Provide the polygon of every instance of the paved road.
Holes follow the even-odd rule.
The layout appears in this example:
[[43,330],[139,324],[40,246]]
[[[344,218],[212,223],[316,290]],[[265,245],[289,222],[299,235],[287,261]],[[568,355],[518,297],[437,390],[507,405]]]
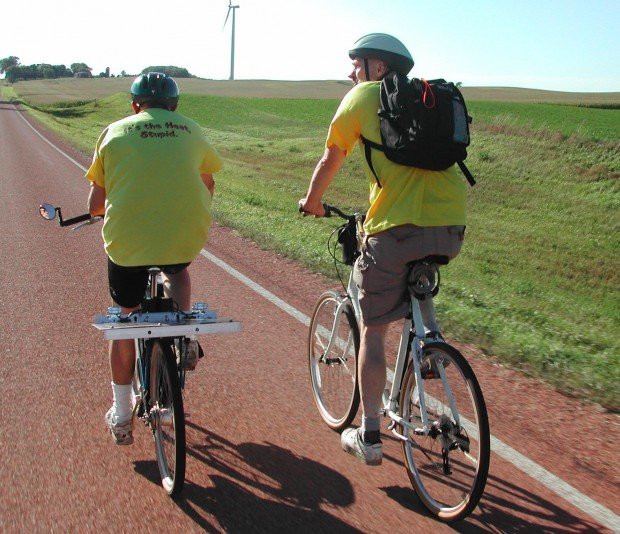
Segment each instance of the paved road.
[[207,301],[222,314],[242,321],[242,334],[210,338],[205,345],[208,355],[190,379],[185,393],[188,416],[188,457],[186,490],[180,503],[171,502],[160,487],[150,435],[139,427],[133,447],[114,447],[102,421],[111,400],[106,347],[89,322],[108,305],[104,254],[97,226],[74,233],[40,219],[36,206],[44,199],[62,205],[66,216],[83,213],[88,187],[80,168],[89,162],[48,133],[44,133],[64,154],[44,140],[26,123],[27,115],[6,103],[0,103],[0,318],[0,393],[3,401],[0,422],[0,454],[4,467],[0,482],[0,532],[143,530],[151,532],[190,531],[225,532],[514,532],[537,531],[556,532],[619,531],[618,417],[566,398],[485,358],[469,347],[463,347],[480,378],[489,405],[494,451],[487,491],[479,507],[469,519],[450,526],[436,522],[425,513],[412,490],[402,466],[400,446],[384,434],[386,457],[382,468],[367,468],[340,450],[338,436],[321,424],[310,395],[304,353],[306,327],[295,317],[249,287],[235,272],[243,274],[302,314],[310,315],[315,297],[330,284],[281,257],[263,251],[224,228],[215,226],[208,251],[231,267],[218,266],[202,255],[191,267],[195,299]]

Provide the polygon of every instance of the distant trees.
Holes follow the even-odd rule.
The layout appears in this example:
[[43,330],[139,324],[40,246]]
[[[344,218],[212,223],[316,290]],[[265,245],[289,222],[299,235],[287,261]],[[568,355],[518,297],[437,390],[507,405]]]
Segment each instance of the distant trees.
[[92,76],[92,68],[90,68],[87,64],[83,63],[73,63],[70,68],[74,75],[78,74],[79,73],[87,73],[88,76]]
[[[5,78],[8,82],[13,83],[19,80],[46,79],[52,79],[73,76],[73,72],[64,65],[36,64],[27,66],[16,64],[14,64],[4,69]],[[0,60],[1,62],[5,60]]]
[[[17,56],[10,56],[0,60],[0,75],[4,74],[7,81],[11,83],[21,80],[44,79],[49,79],[78,76],[83,77],[93,77],[92,70],[86,63],[80,62],[72,63],[68,69],[65,65],[35,64],[27,66],[21,65]],[[150,66],[142,70],[142,73],[155,72],[161,72],[176,78],[191,78],[195,76],[190,74],[187,69],[175,66]],[[110,77],[110,70],[108,66],[104,72],[99,73],[98,77]],[[128,75],[123,69],[120,76],[126,76]]]
[[179,67],[173,66],[150,66],[142,70],[141,74],[146,74],[149,72],[160,72],[166,74],[175,78],[190,78],[195,77],[189,73],[187,69]]
[[5,73],[8,68],[19,65],[19,58],[15,56],[10,56],[7,58],[1,59],[0,62],[0,75]]
[[67,77],[72,77],[78,72],[86,72],[90,77],[92,70],[86,63],[73,63],[69,69],[64,65],[53,65],[44,63],[29,65],[21,65],[17,56],[10,56],[0,60],[0,74],[4,74],[7,81],[11,83],[21,80],[44,79],[51,79]]

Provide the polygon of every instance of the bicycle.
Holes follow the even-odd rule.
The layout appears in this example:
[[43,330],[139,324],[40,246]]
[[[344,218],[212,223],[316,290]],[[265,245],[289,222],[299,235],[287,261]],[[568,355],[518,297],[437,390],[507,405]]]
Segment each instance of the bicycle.
[[[411,312],[404,321],[394,371],[389,370],[383,398],[383,415],[391,420],[388,428],[401,443],[407,473],[413,488],[423,504],[433,515],[445,522],[456,521],[469,515],[477,505],[485,488],[490,459],[490,435],[487,411],[481,389],[472,369],[462,354],[443,339],[438,327],[433,332],[425,328],[420,302],[424,299],[427,322],[436,326],[432,299],[439,289],[439,265],[448,263],[448,257],[434,256],[410,263],[409,284]],[[359,326],[361,317],[357,287],[353,280],[351,271],[347,287],[342,282],[344,293],[332,290],[324,292],[318,299],[311,318],[308,342],[308,358],[313,396],[322,419],[333,430],[341,432],[351,424],[358,411],[360,401],[357,364],[360,340]],[[363,214],[347,215],[336,207],[324,205],[327,218],[334,214],[348,221],[333,232],[328,243],[339,277],[336,244],[330,249],[335,231],[343,251],[341,263],[352,266],[359,253],[363,238]]]
[[[190,311],[177,310],[172,299],[165,297],[160,268],[154,267],[149,269],[147,289],[139,311],[124,315],[119,307],[109,307],[106,315],[96,316],[93,326],[102,333],[105,340],[135,339],[136,359],[133,383],[134,403],[132,418],[132,428],[137,417],[153,434],[156,457],[162,486],[173,499],[181,493],[185,481],[186,453],[185,420],[182,395],[186,377],[187,348],[191,337],[219,333],[231,333],[240,331],[240,323],[227,319],[218,319],[216,312],[203,303],[196,303]],[[64,220],[60,209],[47,203],[41,205],[39,210],[44,219],[51,220],[58,216],[61,227],[79,223],[74,229],[96,222],[101,218],[87,214]]]

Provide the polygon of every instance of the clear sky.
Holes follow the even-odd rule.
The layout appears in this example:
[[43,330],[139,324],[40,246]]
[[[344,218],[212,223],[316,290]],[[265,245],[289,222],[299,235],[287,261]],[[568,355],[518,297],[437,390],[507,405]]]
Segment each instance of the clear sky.
[[[620,91],[620,0],[237,0],[235,78],[294,80],[345,79],[351,69],[347,51],[357,38],[369,32],[386,32],[396,36],[408,47],[416,63],[411,75],[427,78],[441,77],[470,86],[506,86],[569,91]],[[108,0],[96,3],[82,0],[24,0],[23,4],[13,4],[11,17],[6,11],[0,33],[0,58],[16,55],[24,65],[36,63],[65,64],[84,62],[92,68],[95,75],[109,67],[114,75],[124,71],[133,75],[149,65],[174,65],[187,68],[194,75],[205,78],[228,79],[230,72],[230,44],[232,15],[223,28],[229,0],[142,1]]]

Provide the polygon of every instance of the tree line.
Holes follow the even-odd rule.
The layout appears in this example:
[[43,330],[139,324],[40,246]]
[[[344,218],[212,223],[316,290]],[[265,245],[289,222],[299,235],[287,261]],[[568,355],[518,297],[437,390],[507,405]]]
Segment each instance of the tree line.
[[[53,65],[44,63],[28,65],[21,65],[17,56],[10,56],[0,60],[0,74],[5,74],[5,79],[11,83],[21,80],[44,79],[51,79],[68,77],[72,77],[79,73],[84,73],[85,76],[92,77],[92,68],[85,63],[77,62],[68,67],[64,65]],[[107,73],[103,73],[99,76],[105,75]]]
[[[64,65],[53,65],[44,63],[29,65],[21,65],[17,56],[10,56],[0,60],[0,75],[4,74],[6,80],[10,83],[22,80],[45,79],[50,79],[72,77],[76,76],[89,77],[93,77],[92,71],[93,69],[84,63],[74,63],[67,67]],[[141,71],[141,73],[147,73],[152,71],[161,72],[173,77],[180,78],[189,78],[194,76],[189,73],[187,69],[174,66],[149,66]],[[108,67],[105,72],[101,72],[97,77],[110,77],[110,71]],[[125,71],[121,71],[121,76],[129,76]]]

